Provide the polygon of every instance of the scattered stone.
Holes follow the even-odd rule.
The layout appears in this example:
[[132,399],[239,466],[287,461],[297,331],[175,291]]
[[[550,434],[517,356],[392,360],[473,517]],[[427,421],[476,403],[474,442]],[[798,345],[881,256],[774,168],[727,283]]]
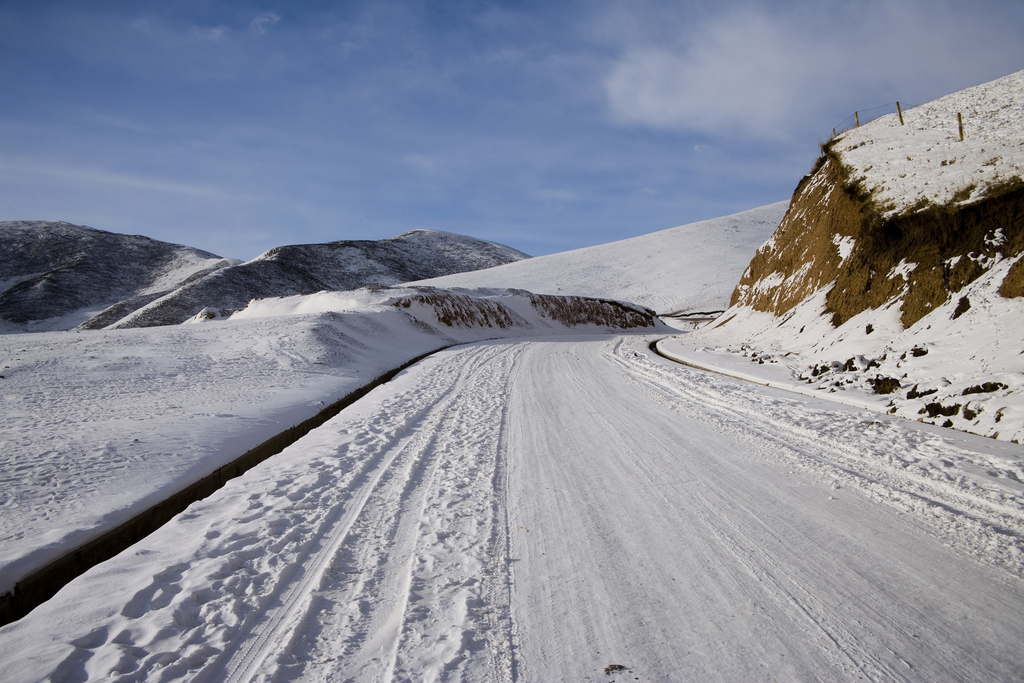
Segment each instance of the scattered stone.
[[907,399],[910,400],[937,393],[938,389],[933,389],[922,391],[918,391],[918,385],[916,385],[907,393]]
[[883,376],[879,376],[874,378],[869,379],[868,382],[877,394],[890,394],[898,391],[901,387],[900,381],[895,378]]
[[934,418],[941,415],[941,416],[950,417],[960,412],[961,404],[955,404],[952,406],[944,406],[940,403],[934,402],[925,405],[919,412],[919,414],[923,414],[927,413],[930,418]]
[[959,317],[965,312],[970,309],[970,303],[968,297],[964,296],[965,297],[961,297],[955,310],[951,318],[955,320]]
[[1007,385],[999,382],[986,382],[980,385],[976,385],[966,388],[962,393],[962,395],[967,395],[979,393],[991,393],[1001,390],[1008,389]]

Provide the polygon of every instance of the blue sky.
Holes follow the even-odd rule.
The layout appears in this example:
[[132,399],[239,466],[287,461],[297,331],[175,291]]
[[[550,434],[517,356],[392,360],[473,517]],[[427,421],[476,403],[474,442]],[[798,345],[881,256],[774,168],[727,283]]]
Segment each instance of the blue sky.
[[0,220],[59,220],[195,246],[225,256],[248,259],[275,245],[350,239],[379,239],[417,228],[448,230],[497,241],[537,255],[612,241],[785,200],[817,156],[817,145],[853,111],[891,102],[920,103],[1024,68],[1024,2],[905,0],[845,2],[652,2],[633,0],[542,2],[133,2],[2,0],[0,8]]

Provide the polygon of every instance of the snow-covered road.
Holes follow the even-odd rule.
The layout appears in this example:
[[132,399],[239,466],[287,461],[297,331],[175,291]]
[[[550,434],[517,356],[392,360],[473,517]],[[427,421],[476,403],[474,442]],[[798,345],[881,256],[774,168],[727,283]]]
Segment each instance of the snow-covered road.
[[[957,468],[956,463],[1019,461],[1021,448],[686,369],[649,353],[649,337],[634,335],[489,342],[445,350],[402,374],[277,456],[234,481],[122,555],[89,571],[23,620],[0,629],[1,680],[167,680],[181,676],[199,681],[580,680],[1015,680],[1024,669],[1023,497],[1013,481]],[[915,466],[948,453],[951,473]]]

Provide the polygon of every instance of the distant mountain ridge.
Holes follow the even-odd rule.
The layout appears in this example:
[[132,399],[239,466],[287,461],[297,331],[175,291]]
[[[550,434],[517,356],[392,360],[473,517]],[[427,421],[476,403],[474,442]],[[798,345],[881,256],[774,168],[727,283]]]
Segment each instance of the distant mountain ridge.
[[414,230],[394,237],[376,241],[358,240],[277,247],[250,261],[213,272],[138,310],[114,324],[114,328],[146,327],[182,323],[204,309],[213,309],[210,315],[223,316],[244,308],[251,299],[310,294],[322,291],[344,291],[366,286],[388,286],[408,281],[497,266],[531,257],[510,247],[458,234],[429,230]]
[[347,290],[372,285],[389,285],[508,263],[530,257],[508,246],[442,231],[416,230],[383,240],[355,240],[277,247],[248,262],[227,259],[190,247],[166,243],[136,235],[123,235],[62,222],[40,221],[0,221],[0,322],[18,331],[118,328],[179,324],[207,308],[225,314],[244,308],[250,299],[313,293],[325,290]]
[[173,291],[188,282],[239,262],[190,247],[163,242],[139,235],[124,235],[59,221],[5,221],[0,226],[0,320],[31,329],[31,324],[46,320],[51,322],[38,329],[67,329],[89,318],[113,322],[129,312]]

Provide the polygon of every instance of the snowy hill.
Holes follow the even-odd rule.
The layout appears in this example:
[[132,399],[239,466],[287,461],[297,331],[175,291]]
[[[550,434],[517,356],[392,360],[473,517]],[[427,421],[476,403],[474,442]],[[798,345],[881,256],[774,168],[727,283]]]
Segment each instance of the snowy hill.
[[195,279],[237,262],[189,247],[162,242],[138,235],[123,235],[62,222],[36,221],[0,221],[0,323],[7,331],[39,331],[70,328],[90,318],[95,325],[103,326]]
[[[895,113],[829,140],[813,172],[801,181],[779,230],[756,253],[733,295],[730,309],[714,324],[689,340],[675,342],[675,352],[707,365],[732,366],[727,356],[738,352],[759,365],[783,364],[793,382],[821,391],[844,393],[892,413],[1009,441],[1024,437],[1024,238],[1024,71],[904,111],[902,125]],[[964,140],[960,140],[957,113],[963,116]],[[701,361],[691,354],[702,349]]]
[[193,282],[143,307],[113,324],[116,329],[178,324],[206,309],[208,315],[220,317],[245,308],[249,300],[314,293],[320,291],[344,291],[370,285],[386,286],[408,281],[489,267],[529,258],[526,254],[506,246],[457,234],[428,230],[414,230],[395,237],[377,241],[340,241],[328,243],[277,247],[248,262],[226,268]]
[[735,285],[754,252],[779,224],[786,210],[786,201],[729,216],[690,224],[607,244],[539,257],[490,269],[437,278],[417,283],[441,287],[504,287],[525,289],[536,293],[592,296],[632,302],[666,314],[724,310]]

